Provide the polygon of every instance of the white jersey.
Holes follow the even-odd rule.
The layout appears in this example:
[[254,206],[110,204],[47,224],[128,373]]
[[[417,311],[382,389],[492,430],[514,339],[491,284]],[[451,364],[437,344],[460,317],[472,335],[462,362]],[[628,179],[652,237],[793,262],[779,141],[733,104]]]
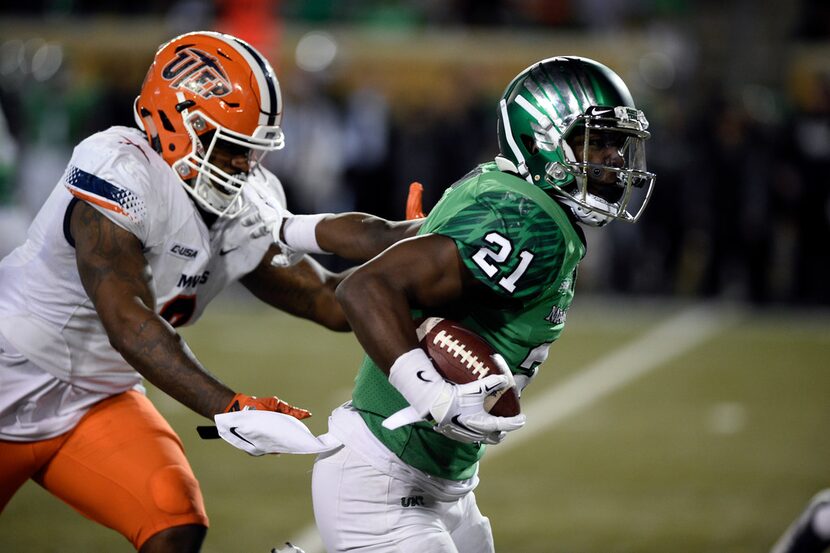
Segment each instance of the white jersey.
[[[70,208],[79,200],[85,201],[140,240],[152,273],[157,312],[174,326],[190,325],[200,317],[208,303],[225,287],[257,267],[271,243],[270,234],[254,239],[240,221],[254,209],[251,196],[259,191],[284,206],[285,197],[277,177],[264,170],[255,171],[243,192],[246,207],[235,219],[219,218],[209,230],[172,168],[150,147],[142,132],[127,127],[112,127],[81,142],[75,149],[65,173],[29,228],[27,241],[0,262],[0,332],[7,342],[32,363],[61,381],[96,393],[115,394],[140,385],[141,377],[112,346],[79,277],[73,244],[68,231]],[[0,399],[7,394],[0,371]]]

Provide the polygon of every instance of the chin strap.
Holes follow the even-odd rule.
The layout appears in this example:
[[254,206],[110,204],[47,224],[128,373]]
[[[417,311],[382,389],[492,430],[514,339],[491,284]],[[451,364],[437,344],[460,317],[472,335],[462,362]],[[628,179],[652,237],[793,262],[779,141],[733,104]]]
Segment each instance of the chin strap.
[[244,206],[242,200],[241,193],[237,193],[232,195],[224,194],[211,184],[209,177],[202,173],[198,173],[191,186],[192,194],[200,200],[203,206],[208,206],[208,210],[217,215],[232,218],[236,217],[242,210]]
[[612,221],[615,217],[590,209],[586,206],[608,209],[610,204],[590,194],[586,194],[585,201],[587,206],[577,203],[573,198],[560,194],[559,197],[562,203],[571,209],[577,219],[581,222],[590,226],[597,227],[602,227]]

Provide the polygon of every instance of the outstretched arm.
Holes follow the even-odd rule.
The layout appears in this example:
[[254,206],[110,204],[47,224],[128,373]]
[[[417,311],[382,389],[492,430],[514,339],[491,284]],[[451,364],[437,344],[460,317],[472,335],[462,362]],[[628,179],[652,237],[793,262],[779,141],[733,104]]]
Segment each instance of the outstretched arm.
[[239,281],[259,299],[270,305],[293,315],[308,319],[334,331],[349,331],[350,327],[341,306],[335,296],[335,288],[351,270],[340,273],[334,273],[323,267],[309,256],[304,256],[301,261],[289,267],[280,267],[272,265],[270,261],[279,251],[279,247],[273,244],[258,266]]
[[[370,215],[355,213],[329,217],[325,225],[317,230],[317,241],[324,250],[336,253],[349,259],[367,260],[398,241],[415,236],[423,223],[424,213],[422,204],[423,184],[414,181],[410,186],[406,206],[406,221],[394,222],[386,221]],[[358,239],[355,244],[344,244],[342,239],[357,235]]]
[[311,320],[333,330],[349,330],[350,326],[340,304],[335,297],[334,290],[353,269],[338,273],[329,272],[306,253],[332,253],[349,260],[365,261],[376,256],[397,242],[416,235],[424,221],[390,221],[365,213],[353,212],[337,214],[328,213],[308,215],[293,215],[285,209],[279,199],[270,195],[267,190],[256,188],[258,194],[251,197],[257,211],[242,220],[242,224],[251,228],[250,234],[254,239],[269,233],[274,241],[258,266],[240,281],[257,297],[272,306],[297,316]]
[[[353,269],[338,273],[330,272],[304,253],[334,253],[344,258],[364,261],[372,258],[400,240],[415,236],[423,221],[391,222],[368,214],[352,212],[353,213],[286,216],[284,221],[277,221],[281,234],[277,242],[271,246],[258,266],[240,281],[258,298],[272,306],[297,316],[305,318],[337,331],[349,331],[350,327],[342,308],[334,293],[335,289]],[[263,232],[261,228],[253,230],[252,236]]]
[[423,221],[390,221],[364,213],[342,213],[344,214],[328,215],[316,226],[315,233],[318,244],[323,250],[347,259],[359,261],[365,261],[372,258],[400,240],[415,236]]
[[325,253],[334,254],[345,259],[357,261],[365,261],[377,255],[393,244],[403,239],[414,236],[424,221],[390,221],[365,213],[350,212],[337,214],[291,215],[287,213],[283,220],[276,223],[279,233],[273,232],[274,240],[287,255],[299,253]]
[[[329,253],[350,260],[363,262],[374,257],[396,242],[416,235],[424,220],[406,221],[389,221],[370,214],[358,212],[294,215],[285,208],[279,185],[275,177],[264,182],[252,181],[253,193],[248,197],[254,209],[240,221],[243,226],[251,227],[250,235],[255,238],[265,235],[271,235],[273,241],[280,249],[268,259],[273,265],[284,267],[294,264],[306,253],[316,254]],[[409,204],[416,200],[410,198]]]
[[[77,202],[70,219],[70,231],[75,242],[77,266],[82,283],[97,312],[112,345],[135,370],[160,389],[194,411],[209,418],[232,407],[234,399],[241,408],[261,403],[260,408],[290,412],[290,406],[272,398],[254,401],[248,396],[237,394],[208,372],[194,356],[184,341],[167,322],[154,311],[155,299],[151,284],[152,275],[138,239],[115,224],[85,202]],[[294,416],[303,415],[295,407]]]

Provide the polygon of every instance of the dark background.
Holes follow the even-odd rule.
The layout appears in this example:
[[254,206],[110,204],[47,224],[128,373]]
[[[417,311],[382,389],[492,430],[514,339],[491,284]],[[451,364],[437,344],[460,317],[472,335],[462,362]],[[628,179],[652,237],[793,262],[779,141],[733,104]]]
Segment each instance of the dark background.
[[589,234],[589,251],[578,286],[596,293],[726,299],[758,305],[830,305],[830,183],[830,4],[816,0],[787,3],[769,1],[611,0],[299,1],[277,0],[145,2],[53,0],[18,3],[0,9],[0,131],[0,254],[22,240],[25,225],[61,174],[76,141],[111,124],[132,125],[132,103],[157,45],[184,31],[210,29],[229,31],[255,44],[271,60],[280,79],[285,102],[286,148],[266,160],[285,185],[293,212],[361,210],[401,219],[408,183],[418,180],[426,185],[425,204],[429,209],[444,189],[478,163],[496,154],[496,105],[503,88],[516,73],[539,59],[562,54],[587,55],[609,65],[623,77],[652,125],[647,159],[659,178],[651,204],[638,225],[617,224]]

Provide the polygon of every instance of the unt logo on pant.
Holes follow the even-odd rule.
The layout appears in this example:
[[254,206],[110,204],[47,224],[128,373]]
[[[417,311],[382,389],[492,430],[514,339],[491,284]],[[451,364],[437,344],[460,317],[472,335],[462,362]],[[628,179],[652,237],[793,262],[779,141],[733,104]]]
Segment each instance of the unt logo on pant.
[[401,502],[402,507],[424,506],[424,497],[419,495],[416,496],[402,497]]

